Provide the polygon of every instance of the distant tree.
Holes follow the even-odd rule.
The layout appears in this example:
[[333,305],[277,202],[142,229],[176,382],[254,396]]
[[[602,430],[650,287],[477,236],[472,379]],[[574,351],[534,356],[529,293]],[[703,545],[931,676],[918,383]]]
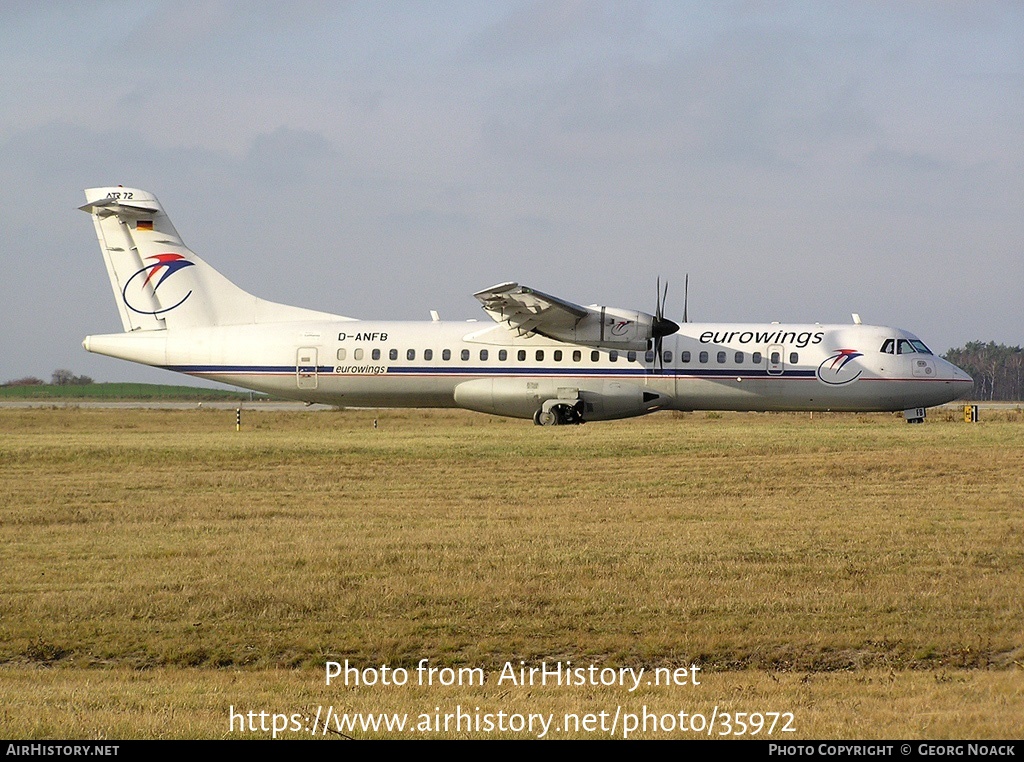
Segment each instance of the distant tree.
[[943,357],[964,370],[974,378],[973,400],[1024,400],[1024,348],[1017,346],[1008,346],[991,342],[968,342],[964,347],[949,350]]
[[57,386],[72,385],[85,385],[93,383],[93,379],[87,376],[75,376],[72,371],[65,369],[58,369],[53,372],[52,377],[52,384]]
[[44,381],[36,377],[25,377],[8,381],[1,385],[4,387],[13,387],[26,386],[43,385]]

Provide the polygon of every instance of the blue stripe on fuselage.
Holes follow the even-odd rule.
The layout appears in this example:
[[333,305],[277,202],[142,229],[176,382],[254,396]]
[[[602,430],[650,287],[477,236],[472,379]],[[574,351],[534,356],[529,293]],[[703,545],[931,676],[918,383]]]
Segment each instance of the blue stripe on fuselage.
[[[741,368],[722,369],[716,368],[625,368],[603,367],[599,368],[553,367],[475,366],[466,367],[450,366],[388,366],[384,373],[335,373],[333,366],[316,366],[315,372],[319,374],[344,376],[393,375],[513,376],[517,375],[540,376],[621,376],[643,377],[674,376],[720,378],[744,377],[749,378],[814,378],[815,370],[787,370],[781,373],[771,373],[763,369]],[[296,366],[223,365],[167,365],[162,367],[168,370],[189,374],[209,373],[231,374],[293,374],[297,372]],[[302,365],[301,372],[306,373],[315,371]]]

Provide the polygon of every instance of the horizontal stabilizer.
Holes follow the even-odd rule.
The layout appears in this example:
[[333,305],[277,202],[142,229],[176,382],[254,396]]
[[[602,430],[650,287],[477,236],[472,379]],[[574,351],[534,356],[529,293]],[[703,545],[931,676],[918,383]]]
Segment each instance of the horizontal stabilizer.
[[120,200],[107,198],[91,202],[78,208],[82,211],[102,217],[116,215],[128,218],[138,218],[152,216],[160,211],[158,207],[124,203]]

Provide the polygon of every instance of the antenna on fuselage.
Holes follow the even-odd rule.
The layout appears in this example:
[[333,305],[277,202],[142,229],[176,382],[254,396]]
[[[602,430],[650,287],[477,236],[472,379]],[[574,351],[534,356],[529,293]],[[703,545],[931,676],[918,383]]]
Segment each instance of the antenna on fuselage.
[[861,317],[859,313],[852,313],[852,317],[854,325],[861,325],[862,323]]

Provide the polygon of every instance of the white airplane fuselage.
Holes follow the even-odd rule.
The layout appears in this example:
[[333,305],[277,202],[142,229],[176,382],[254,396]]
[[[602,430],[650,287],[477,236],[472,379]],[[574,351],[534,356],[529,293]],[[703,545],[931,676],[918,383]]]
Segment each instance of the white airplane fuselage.
[[[589,420],[626,417],[660,409],[760,411],[803,410],[894,411],[938,405],[959,398],[973,387],[970,377],[951,364],[929,353],[889,354],[878,351],[887,340],[917,338],[899,329],[865,325],[683,324],[678,333],[663,340],[661,361],[644,351],[621,352],[559,342],[539,336],[511,337],[505,328],[472,322],[403,322],[343,321],[266,325],[222,326],[87,337],[85,347],[90,351],[297,400],[358,407],[458,407],[531,419],[544,401],[575,390],[597,407],[583,414]],[[837,371],[844,349],[861,353]],[[658,395],[645,402],[644,392]]]
[[583,307],[512,283],[476,294],[495,321],[364,321],[267,302],[242,291],[185,247],[153,195],[132,189],[101,188],[88,190],[86,210],[93,214],[125,333],[88,336],[83,345],[89,351],[306,402],[365,407],[455,407],[549,423],[572,423],[630,417],[660,410],[813,411],[892,411],[926,408],[954,400],[971,391],[972,379],[962,370],[932,354],[918,338],[898,328],[865,325],[672,323],[659,316],[595,306]]

